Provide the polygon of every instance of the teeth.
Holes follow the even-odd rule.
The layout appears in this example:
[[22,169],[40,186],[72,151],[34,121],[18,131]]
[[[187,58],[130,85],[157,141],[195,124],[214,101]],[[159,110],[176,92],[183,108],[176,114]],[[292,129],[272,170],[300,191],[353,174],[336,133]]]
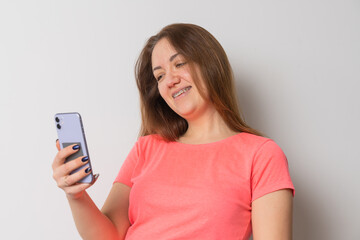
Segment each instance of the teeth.
[[191,87],[189,87],[191,86],[187,87],[183,89],[182,89],[178,92],[173,95],[173,98],[175,98],[182,94],[183,93],[188,91]]

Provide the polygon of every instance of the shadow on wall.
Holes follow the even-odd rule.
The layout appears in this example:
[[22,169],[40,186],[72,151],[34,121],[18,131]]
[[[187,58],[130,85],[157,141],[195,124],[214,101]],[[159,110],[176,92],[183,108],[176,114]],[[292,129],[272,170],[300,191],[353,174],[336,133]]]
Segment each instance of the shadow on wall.
[[261,132],[265,135],[268,134],[264,131],[266,128],[266,121],[264,121],[265,117],[262,113],[261,101],[262,97],[256,94],[256,89],[254,89],[254,85],[249,84],[252,80],[247,77],[239,76],[241,77],[235,76],[235,88],[237,96],[238,104],[243,118],[247,124],[251,127]]
[[[313,192],[312,193],[313,189],[303,184],[301,179],[294,174],[293,173],[292,180],[295,186],[296,192],[294,200],[293,232],[293,239],[296,240],[310,239],[323,240],[328,240],[337,239],[337,237],[333,234],[336,228],[339,228],[339,226],[329,226],[330,220],[331,222],[331,217],[334,211],[331,209],[326,209],[326,203],[323,203],[319,200],[321,197],[318,192]],[[299,161],[301,160],[294,157],[293,161]],[[303,178],[307,176],[302,176]]]
[[[322,204],[320,200],[319,193],[313,192],[312,188],[304,186],[303,178],[310,177],[308,176],[301,176],[292,167],[291,171],[292,173],[291,177],[296,191],[293,208],[293,239],[296,240],[312,239],[321,240],[326,240],[335,239],[330,230],[327,224],[330,220],[325,216],[330,216],[331,209],[326,209],[326,204]],[[252,127],[267,135],[266,129],[271,129],[266,120],[266,117],[262,111],[265,107],[263,102],[264,100],[262,96],[254,89],[256,84],[250,84],[252,80],[248,78],[241,78],[237,74],[235,82],[236,92],[239,102],[239,106],[242,111],[245,121]],[[297,151],[287,153],[287,157],[293,162],[301,164],[302,149],[296,147],[292,148]],[[250,240],[253,239],[251,235]]]

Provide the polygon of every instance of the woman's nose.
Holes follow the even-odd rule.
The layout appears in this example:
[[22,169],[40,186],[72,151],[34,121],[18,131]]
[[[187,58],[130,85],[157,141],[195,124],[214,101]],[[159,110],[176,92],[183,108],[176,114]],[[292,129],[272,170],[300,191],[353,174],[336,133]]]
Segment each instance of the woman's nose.
[[166,80],[167,81],[166,83],[168,87],[171,87],[180,82],[180,76],[175,72],[169,72]]

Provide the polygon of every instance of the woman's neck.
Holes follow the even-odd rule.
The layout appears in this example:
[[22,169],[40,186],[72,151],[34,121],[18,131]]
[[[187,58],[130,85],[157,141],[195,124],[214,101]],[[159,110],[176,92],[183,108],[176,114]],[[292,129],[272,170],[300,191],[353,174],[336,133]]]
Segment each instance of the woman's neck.
[[198,118],[192,120],[188,120],[188,129],[185,134],[178,139],[178,142],[193,144],[201,144],[213,142],[221,140],[234,135],[238,133],[230,129],[217,111],[213,111],[205,114]]

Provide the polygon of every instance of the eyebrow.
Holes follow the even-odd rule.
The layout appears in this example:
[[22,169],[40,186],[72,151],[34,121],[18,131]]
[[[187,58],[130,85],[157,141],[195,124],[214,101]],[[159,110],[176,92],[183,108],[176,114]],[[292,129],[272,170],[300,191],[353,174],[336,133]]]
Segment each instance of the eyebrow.
[[[180,53],[176,53],[170,57],[169,60],[171,63],[179,54]],[[154,66],[153,71],[160,69],[162,68],[159,66],[155,67]]]

